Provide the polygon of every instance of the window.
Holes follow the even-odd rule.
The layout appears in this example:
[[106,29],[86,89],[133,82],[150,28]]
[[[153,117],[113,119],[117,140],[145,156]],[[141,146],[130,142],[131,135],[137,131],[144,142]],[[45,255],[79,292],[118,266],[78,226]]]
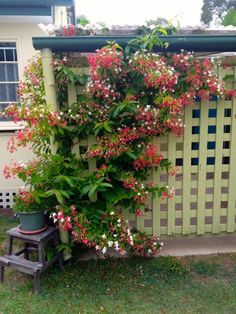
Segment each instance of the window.
[[0,110],[6,108],[9,104],[17,102],[17,89],[19,80],[17,56],[16,43],[12,42],[0,42]]

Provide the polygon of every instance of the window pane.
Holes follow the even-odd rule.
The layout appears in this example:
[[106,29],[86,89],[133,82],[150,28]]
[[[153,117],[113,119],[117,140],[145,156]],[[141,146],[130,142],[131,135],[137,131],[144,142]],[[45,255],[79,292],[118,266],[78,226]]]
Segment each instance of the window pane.
[[7,49],[5,50],[6,52],[6,61],[14,61],[13,49]]
[[16,49],[13,50],[14,54],[14,61],[17,62],[18,61],[17,58],[17,53]]
[[0,42],[0,50],[1,48],[12,47],[16,47],[16,43],[14,42]]
[[16,83],[13,83],[9,84],[0,84],[0,101],[6,102],[17,101],[17,88],[18,84]]
[[18,69],[17,64],[8,63],[2,64],[0,64],[0,82],[18,82]]
[[8,86],[9,100],[7,101],[17,101],[17,92],[18,84],[9,84]]
[[[18,71],[17,59],[16,42],[0,42],[0,111],[3,111],[7,106],[13,102],[17,102],[17,91],[19,78]],[[0,117],[0,121],[7,121],[12,120],[8,117]]]
[[[6,109],[7,106],[9,106],[9,103],[0,103],[0,111],[4,111],[2,110]],[[1,115],[0,117],[0,121],[11,121],[11,118],[7,116],[2,117]]]
[[5,61],[4,54],[4,50],[2,49],[0,49],[0,61]]

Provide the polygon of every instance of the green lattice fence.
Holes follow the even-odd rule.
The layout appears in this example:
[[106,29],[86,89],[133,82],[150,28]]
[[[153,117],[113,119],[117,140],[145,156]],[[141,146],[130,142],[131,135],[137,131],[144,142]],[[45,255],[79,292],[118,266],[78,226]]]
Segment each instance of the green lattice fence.
[[[174,178],[158,172],[151,173],[153,182],[158,181],[171,187],[175,187],[176,193],[174,199],[162,200],[157,198],[150,200],[153,210],[148,212],[142,217],[137,217],[127,212],[125,214],[131,225],[150,234],[161,235],[175,235],[198,234],[232,232],[236,231],[236,221],[235,216],[236,210],[236,100],[213,100],[211,101],[196,101],[194,105],[186,108],[184,115],[184,120],[186,125],[183,139],[176,138],[171,135],[152,139],[155,144],[160,143],[161,149],[170,160],[179,167],[179,172]],[[81,93],[81,87],[70,85],[68,89],[68,104],[76,102],[77,94]],[[218,72],[222,79],[226,75],[236,76],[236,66],[226,67],[219,67]],[[89,137],[87,141],[79,142],[74,148],[74,152],[80,154],[80,146],[89,146],[95,142],[95,137]],[[75,73],[87,72],[86,68],[74,69]],[[94,162],[89,161],[89,171],[96,167]]]

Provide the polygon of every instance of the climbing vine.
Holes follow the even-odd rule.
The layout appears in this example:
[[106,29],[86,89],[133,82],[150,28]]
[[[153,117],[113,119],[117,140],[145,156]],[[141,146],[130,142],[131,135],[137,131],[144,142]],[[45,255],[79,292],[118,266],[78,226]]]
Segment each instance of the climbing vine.
[[[222,83],[214,73],[215,64],[211,59],[196,59],[192,53],[186,52],[164,55],[143,49],[144,41],[142,41],[142,47],[134,52],[130,49],[124,50],[113,42],[87,57],[89,75],[75,74],[71,67],[73,62],[65,56],[55,57],[53,64],[57,85],[59,111],[49,112],[45,99],[40,58],[33,61],[26,72],[25,82],[20,84],[19,91],[21,106],[8,106],[4,114],[10,116],[16,121],[24,121],[25,129],[17,132],[9,144],[9,149],[12,153],[19,146],[31,145],[37,157],[37,161],[13,164],[4,168],[5,177],[17,175],[29,186],[29,192],[37,203],[43,203],[45,198],[50,198],[52,203],[51,216],[55,223],[61,222],[65,230],[70,232],[72,241],[78,241],[105,254],[108,248],[112,248],[121,254],[133,249],[141,255],[157,255],[162,244],[157,237],[150,237],[134,228],[130,228],[122,215],[122,210],[126,209],[138,216],[144,215],[149,208],[148,200],[155,195],[161,198],[173,198],[175,188],[162,185],[158,182],[151,181],[150,176],[151,171],[165,172],[169,175],[175,175],[177,170],[170,160],[165,158],[158,145],[154,144],[153,138],[171,133],[178,137],[182,136],[184,128],[183,116],[184,108],[193,104],[196,98],[223,97],[227,95],[234,95],[234,91],[226,91]],[[84,86],[84,92],[78,96],[76,103],[66,103],[68,83],[76,85]],[[96,143],[75,155],[76,143],[92,135]],[[57,142],[57,152],[53,155],[50,150],[50,136]],[[92,160],[96,161],[96,169],[87,172],[88,164]],[[145,47],[152,49],[154,45],[145,45]]]

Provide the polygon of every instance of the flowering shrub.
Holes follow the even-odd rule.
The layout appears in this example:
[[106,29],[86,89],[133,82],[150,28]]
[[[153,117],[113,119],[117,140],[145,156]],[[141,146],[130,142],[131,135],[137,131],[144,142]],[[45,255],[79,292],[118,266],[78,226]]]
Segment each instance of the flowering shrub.
[[160,242],[158,237],[149,237],[143,233],[136,231],[132,231],[127,227],[128,221],[124,221],[122,215],[118,212],[110,212],[102,215],[101,225],[99,229],[88,221],[86,216],[82,217],[80,213],[78,213],[77,209],[73,204],[69,207],[59,205],[55,207],[57,211],[52,213],[51,217],[55,223],[57,222],[62,224],[64,229],[71,232],[75,241],[79,241],[89,247],[95,247],[97,251],[101,252],[104,255],[110,247],[114,249],[120,254],[126,254],[127,250],[136,251],[142,256],[148,255],[155,256],[158,254],[159,250],[163,244]]
[[108,29],[105,24],[101,23],[99,23],[95,25],[88,24],[84,25],[79,24],[75,25],[73,25],[69,24],[69,25],[61,27],[61,28],[56,30],[56,34],[60,36],[85,36],[104,35],[108,30]]
[[[24,120],[26,129],[17,132],[14,138],[9,145],[9,150],[13,151],[18,147],[30,143],[40,159],[36,161],[5,166],[4,173],[6,177],[17,175],[29,185],[39,203],[47,199],[53,204],[51,214],[53,220],[63,225],[64,229],[70,232],[74,241],[80,242],[105,254],[110,247],[122,254],[132,249],[142,255],[156,255],[162,246],[157,237],[149,237],[135,229],[131,230],[121,214],[123,208],[138,216],[145,215],[148,200],[156,194],[162,198],[170,198],[174,196],[174,188],[150,180],[151,171],[165,172],[169,175],[175,175],[177,170],[161,152],[159,145],[154,145],[152,139],[161,135],[171,133],[177,136],[182,136],[184,127],[182,116],[184,107],[192,104],[196,97],[235,95],[235,91],[226,91],[214,73],[215,63],[208,59],[203,60],[194,58],[193,54],[183,52],[166,56],[143,50],[128,54],[115,44],[107,46],[88,56],[89,73],[83,95],[79,95],[76,103],[65,105],[68,83],[83,85],[86,77],[77,75],[69,68],[70,62],[65,56],[53,61],[57,83],[58,99],[61,108],[56,112],[50,112],[46,106],[42,88],[43,80],[41,69],[35,67],[31,67],[31,73],[27,73],[27,83],[20,85],[19,93],[22,101],[22,107],[10,106],[5,113],[11,116],[15,121]],[[95,144],[81,151],[77,155],[73,154],[75,144],[91,135],[97,139]],[[54,138],[58,147],[56,154],[50,155],[50,137]],[[87,172],[87,163],[95,159],[97,169]],[[35,86],[35,81],[40,86],[39,91]],[[73,31],[69,27],[68,32]]]
[[49,199],[45,201],[43,205],[36,201],[35,194],[29,191],[19,191],[19,193],[18,194],[14,196],[14,201],[13,210],[16,212],[22,212],[27,213],[25,212],[44,211],[49,210],[49,209],[52,205],[51,201]]

